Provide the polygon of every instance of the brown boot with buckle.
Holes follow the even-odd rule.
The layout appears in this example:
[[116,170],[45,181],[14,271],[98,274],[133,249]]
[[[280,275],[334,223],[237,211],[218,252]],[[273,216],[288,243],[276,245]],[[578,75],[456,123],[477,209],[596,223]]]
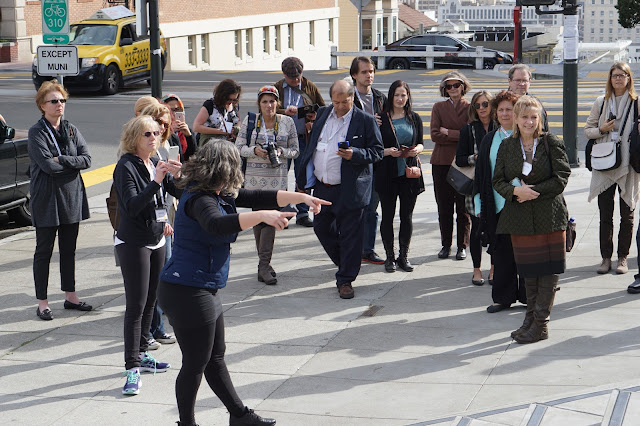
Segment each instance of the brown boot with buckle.
[[354,291],[351,283],[345,283],[339,286],[339,294],[340,298],[345,299],[350,299],[354,298]]
[[553,306],[556,292],[558,289],[557,284],[559,279],[558,275],[538,277],[538,293],[536,298],[536,302],[534,310],[534,318],[531,327],[526,331],[514,337],[515,341],[520,344],[533,343],[543,340],[548,339],[548,324],[551,310]]
[[271,226],[262,223],[254,226],[254,234],[259,258],[258,271],[258,281],[263,282],[268,285],[273,285],[277,284],[277,280],[275,276],[275,271],[271,268],[270,263],[272,257],[273,247],[275,236],[275,228]]
[[624,274],[628,272],[627,258],[625,257],[620,257],[619,259],[618,257],[617,265],[615,270],[616,274]]
[[537,282],[537,278],[524,278],[525,284],[527,303],[527,307],[525,317],[521,327],[511,333],[511,337],[514,338],[519,335],[529,330],[533,322],[534,315],[534,311],[538,289]]

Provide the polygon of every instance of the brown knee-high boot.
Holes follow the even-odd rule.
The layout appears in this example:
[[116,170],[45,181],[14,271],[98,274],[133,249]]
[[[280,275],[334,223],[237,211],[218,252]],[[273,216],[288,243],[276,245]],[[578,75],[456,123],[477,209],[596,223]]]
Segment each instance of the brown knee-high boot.
[[514,340],[519,343],[533,343],[548,338],[548,331],[547,326],[557,290],[558,275],[546,275],[538,278],[538,291],[534,311],[534,317],[532,325],[527,331],[515,336]]
[[[520,328],[516,330],[511,333],[511,337],[514,338],[515,336],[527,331],[530,328],[534,318],[534,311],[538,289],[538,278],[537,277],[533,278],[524,278],[525,284],[527,306],[525,318]],[[545,332],[545,337],[541,338],[542,341],[547,338]]]
[[277,283],[273,269],[271,267],[270,263],[272,255],[275,236],[275,228],[271,226],[262,223],[254,226],[254,235],[256,239],[256,245],[259,257],[258,272],[258,281],[263,282],[269,285],[273,285]]

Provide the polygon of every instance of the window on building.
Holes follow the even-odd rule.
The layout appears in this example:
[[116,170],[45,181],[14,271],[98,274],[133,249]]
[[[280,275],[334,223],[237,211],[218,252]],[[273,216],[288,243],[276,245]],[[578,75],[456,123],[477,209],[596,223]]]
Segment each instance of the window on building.
[[187,47],[189,64],[196,66],[196,58],[195,43],[196,45],[195,35],[190,35],[192,36],[188,36],[188,45]]
[[209,64],[209,38],[208,34],[202,34],[201,36],[200,51],[201,58],[201,62]]
[[383,17],[382,36],[382,45],[384,45],[388,44],[389,23],[389,18],[387,17]]
[[372,19],[362,19],[362,32],[361,49],[372,49]]
[[378,18],[376,22],[376,47],[382,45],[382,19],[380,18]]
[[334,42],[334,20],[332,17],[328,22],[328,37],[329,42]]
[[253,52],[252,39],[253,33],[252,29],[247,29],[245,33],[245,52],[246,56],[251,57]]
[[600,28],[599,31],[600,34],[603,34],[604,33],[604,29],[602,28]]
[[274,38],[275,51],[279,52],[281,51],[281,28],[279,24],[275,27]]
[[600,11],[600,15],[602,18],[605,14],[604,11]]
[[591,16],[595,16],[595,11],[591,11]]
[[614,17],[614,12],[613,11],[609,11],[609,17]]
[[309,44],[312,46],[316,45],[315,44],[315,23],[314,21],[310,21],[309,24]]
[[263,49],[264,53],[270,54],[271,52],[270,53],[269,27],[263,27]]
[[594,34],[595,32],[594,28],[591,28],[590,31],[591,34]]
[[294,36],[293,38],[294,25],[292,24],[288,24],[288,48],[293,50],[294,48]]
[[613,33],[613,29],[611,28],[608,29],[609,34],[612,34]]
[[236,30],[234,33],[234,48],[236,57],[240,58],[242,57],[241,42],[241,30]]
[[397,22],[397,16],[394,16],[392,22],[392,42],[396,41],[398,39],[397,28],[398,27]]

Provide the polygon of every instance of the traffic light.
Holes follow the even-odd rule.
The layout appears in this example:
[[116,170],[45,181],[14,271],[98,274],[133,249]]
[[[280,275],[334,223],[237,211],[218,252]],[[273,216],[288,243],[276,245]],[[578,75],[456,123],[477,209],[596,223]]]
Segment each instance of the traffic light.
[[521,5],[524,6],[550,6],[555,4],[557,0],[520,0]]

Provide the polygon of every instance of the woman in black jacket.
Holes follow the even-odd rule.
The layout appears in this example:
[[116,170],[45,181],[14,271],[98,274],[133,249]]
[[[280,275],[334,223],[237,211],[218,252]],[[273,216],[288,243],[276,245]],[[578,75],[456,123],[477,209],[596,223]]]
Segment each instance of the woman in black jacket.
[[132,119],[124,126],[120,144],[121,157],[114,171],[114,183],[117,197],[119,214],[121,218],[115,241],[116,251],[119,259],[124,282],[126,305],[124,324],[125,368],[127,372],[127,379],[122,392],[126,395],[134,395],[139,393],[141,371],[163,372],[170,368],[169,364],[156,361],[148,352],[148,335],[155,302],[159,275],[165,260],[165,237],[172,234],[173,230],[168,221],[166,192],[178,197],[179,193],[174,184],[172,174],[179,174],[181,163],[174,161],[164,162],[155,157],[159,142],[159,126],[151,116],[142,115]]
[[[472,96],[469,113],[470,123],[464,126],[460,131],[460,136],[456,154],[456,166],[463,167],[475,166],[482,140],[487,133],[493,131],[495,126],[491,104],[493,97],[488,91],[479,91]],[[482,246],[478,234],[479,219],[475,214],[472,195],[466,195],[465,200],[466,208],[471,218],[472,227],[470,237],[470,250],[473,263],[473,270],[472,283],[475,285],[484,285],[481,268]],[[491,268],[489,275],[489,282],[493,285],[493,262]]]
[[62,85],[55,80],[43,82],[35,97],[36,103],[42,114],[42,118],[28,130],[28,149],[30,161],[30,208],[33,225],[36,230],[36,246],[33,264],[33,270],[36,293],[38,301],[37,316],[43,320],[53,320],[53,315],[48,304],[47,292],[50,262],[57,233],[59,243],[60,261],[61,288],[65,293],[64,308],[89,311],[93,308],[88,304],[79,300],[75,290],[75,253],[80,221],[89,218],[89,210],[86,191],[79,171],[91,167],[91,158],[84,138],[75,126],[62,119],[68,94]]
[[[387,100],[383,108],[381,130],[384,146],[384,158],[375,167],[374,179],[375,189],[379,195],[382,208],[382,218],[380,230],[386,254],[385,271],[395,273],[396,265],[408,273],[414,270],[407,257],[412,233],[412,216],[417,197],[425,189],[422,173],[416,178],[406,178],[405,167],[416,166],[421,167],[418,156],[423,148],[423,125],[420,116],[412,110],[410,89],[406,82],[397,79],[390,87]],[[399,258],[395,259],[393,222],[398,197],[400,201]]]

